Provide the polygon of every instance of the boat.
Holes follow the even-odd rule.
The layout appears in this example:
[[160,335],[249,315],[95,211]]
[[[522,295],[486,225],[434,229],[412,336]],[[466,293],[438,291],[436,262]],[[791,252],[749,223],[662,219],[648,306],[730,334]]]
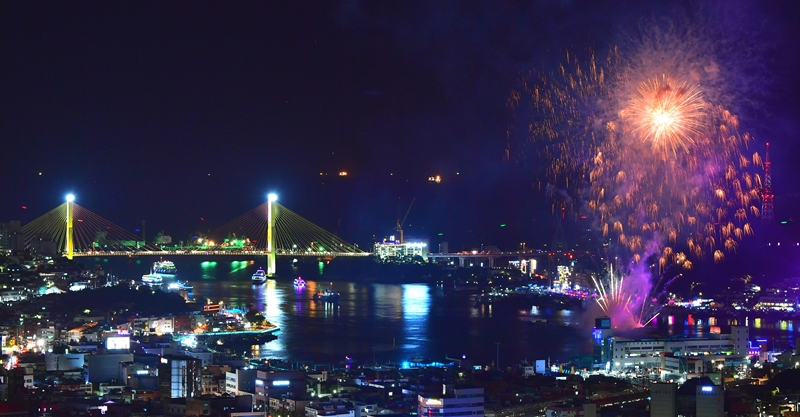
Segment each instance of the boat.
[[193,290],[193,286],[187,282],[183,282],[177,281],[169,284],[167,287],[168,290],[177,291],[183,291],[181,290],[189,291]]
[[252,276],[251,279],[253,283],[257,283],[258,284],[263,283],[267,280],[267,275],[263,268],[259,268]]
[[305,286],[305,281],[300,277],[299,277],[294,280],[294,287],[299,289],[300,288],[304,288]]
[[333,302],[337,302],[339,300],[340,294],[337,292],[332,291],[328,289],[323,290],[314,294],[313,299],[317,301]]
[[153,263],[153,272],[164,275],[174,275],[177,273],[177,269],[175,265],[172,261],[162,260]]
[[161,275],[151,271],[152,272],[148,274],[144,274],[142,277],[142,283],[148,285],[158,285],[162,284],[163,280],[163,278]]

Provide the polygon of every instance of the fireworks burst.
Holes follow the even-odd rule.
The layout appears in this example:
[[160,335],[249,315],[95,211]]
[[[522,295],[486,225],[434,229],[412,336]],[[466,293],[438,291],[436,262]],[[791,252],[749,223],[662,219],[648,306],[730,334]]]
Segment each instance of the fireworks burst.
[[689,154],[689,146],[694,143],[693,137],[700,132],[705,114],[704,110],[705,106],[697,85],[688,85],[684,82],[679,84],[663,76],[643,82],[638,88],[638,94],[632,99],[628,108],[623,111],[623,117],[633,126],[632,133],[636,134],[644,141],[649,141],[653,149],[665,159],[669,151],[676,157],[678,149]]
[[[659,313],[657,303],[650,301],[649,286],[636,288],[632,288],[631,281],[625,281],[625,275],[615,273],[613,266],[609,270],[608,285],[604,284],[602,280],[592,277],[597,293],[596,301],[606,315],[611,318],[615,328],[633,328],[644,327],[655,319]],[[637,290],[646,292],[641,295]]]
[[[710,255],[718,262],[737,249],[739,241],[752,233],[751,223],[759,214],[762,163],[758,153],[747,153],[752,140],[750,134],[739,132],[739,119],[720,104],[707,101],[706,97],[720,97],[720,91],[706,91],[719,85],[722,69],[713,62],[684,62],[685,57],[703,57],[701,52],[676,51],[664,42],[657,44],[642,42],[640,46],[624,53],[616,47],[600,60],[591,52],[583,60],[568,52],[563,62],[554,73],[529,73],[521,79],[521,88],[510,95],[509,103],[514,112],[528,111],[525,148],[534,148],[538,165],[546,167],[539,186],[553,197],[561,197],[574,215],[592,219],[597,230],[609,244],[625,250],[617,253],[638,263],[643,259],[649,242],[657,242],[659,273],[674,265],[691,268],[690,258],[702,259]],[[675,41],[680,48],[687,44]]]

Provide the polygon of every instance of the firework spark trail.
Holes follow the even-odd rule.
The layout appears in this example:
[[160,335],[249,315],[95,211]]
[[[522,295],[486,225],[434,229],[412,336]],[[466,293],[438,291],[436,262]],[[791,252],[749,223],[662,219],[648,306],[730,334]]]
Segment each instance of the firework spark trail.
[[[632,50],[630,57],[616,48],[600,61],[592,52],[585,61],[568,52],[556,73],[547,74],[532,73],[522,78],[522,91],[512,94],[509,102],[513,109],[531,111],[527,137],[546,167],[543,177],[552,196],[569,195],[564,201],[573,213],[593,219],[596,229],[614,246],[622,248],[635,263],[641,261],[648,241],[659,240],[658,263],[661,272],[671,265],[692,266],[690,258],[701,259],[712,253],[715,262],[722,262],[725,252],[735,252],[739,241],[752,233],[751,222],[759,216],[761,177],[757,170],[763,168],[759,153],[745,154],[752,139],[749,134],[739,132],[739,119],[720,105],[706,101],[705,85],[716,85],[695,74],[696,67],[670,58],[702,55],[669,50],[662,41],[656,49],[647,49],[648,44]],[[707,66],[714,76],[718,78],[719,67]],[[646,62],[658,63],[647,67]]]
[[611,318],[614,327],[622,329],[643,327],[647,325],[659,315],[660,307],[657,301],[657,295],[651,294],[655,288],[651,288],[647,279],[641,271],[637,272],[630,276],[634,278],[638,275],[642,279],[626,280],[625,274],[620,274],[611,266],[608,272],[608,285],[604,284],[603,280],[592,277],[597,293],[596,302],[607,316]]

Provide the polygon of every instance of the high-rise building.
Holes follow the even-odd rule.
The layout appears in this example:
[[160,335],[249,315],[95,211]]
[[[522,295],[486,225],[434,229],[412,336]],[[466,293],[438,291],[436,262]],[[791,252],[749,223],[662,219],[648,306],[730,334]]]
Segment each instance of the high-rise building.
[[201,392],[201,379],[202,361],[194,358],[182,356],[161,356],[158,368],[158,389],[161,398],[188,398],[198,396]]
[[613,332],[611,328],[611,319],[608,317],[599,317],[595,319],[595,326],[592,331],[593,341],[593,357],[595,363],[604,364],[610,363],[612,359],[612,340]]
[[6,223],[0,223],[0,250],[4,250],[13,252],[16,251],[20,251],[24,249],[24,237],[21,231],[21,222],[17,220],[13,220]]

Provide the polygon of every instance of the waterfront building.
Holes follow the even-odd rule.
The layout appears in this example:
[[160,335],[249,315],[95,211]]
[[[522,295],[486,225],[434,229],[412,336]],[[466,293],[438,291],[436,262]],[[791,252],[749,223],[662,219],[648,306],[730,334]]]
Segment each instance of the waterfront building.
[[408,241],[402,242],[394,240],[392,235],[389,240],[385,240],[381,242],[376,242],[373,249],[374,257],[380,262],[384,262],[388,263],[392,262],[401,263],[412,262],[417,259],[427,260],[428,248],[427,242],[423,241]]
[[626,339],[611,337],[612,361],[612,367],[616,370],[633,367],[663,368],[663,357],[677,357],[700,360],[702,366],[709,363],[740,362],[744,361],[749,355],[749,328],[745,326],[732,326],[730,334],[718,334],[711,337],[697,338],[673,337],[663,338]]
[[469,416],[480,417],[484,416],[484,388],[457,388],[451,385],[444,384],[442,393],[437,395],[426,397],[422,395],[418,396],[418,416],[435,415],[439,417]]

